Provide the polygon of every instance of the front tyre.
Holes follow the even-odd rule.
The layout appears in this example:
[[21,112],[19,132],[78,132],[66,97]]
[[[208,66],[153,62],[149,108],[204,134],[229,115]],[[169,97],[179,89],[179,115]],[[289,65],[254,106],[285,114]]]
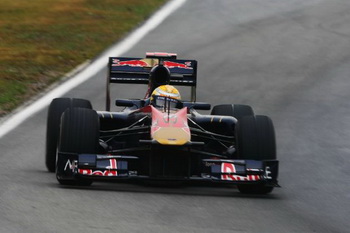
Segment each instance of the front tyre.
[[[258,116],[248,116],[244,117],[238,122],[236,130],[237,146],[237,150],[238,158],[244,160],[276,160],[276,144],[274,127],[272,121],[269,117],[257,115]],[[273,188],[274,187],[266,186],[263,184],[241,184],[237,186],[241,193],[250,194],[266,194],[272,192]]]
[[252,185],[240,184],[242,185],[237,185],[239,191],[244,194],[267,194],[272,192],[274,187],[265,186],[264,184],[258,184]]
[[48,110],[47,124],[46,139],[46,143],[45,160],[46,166],[49,172],[55,172],[56,164],[56,156],[57,152],[58,140],[60,132],[60,128],[61,116],[66,109],[74,107],[78,107],[83,108],[92,109],[92,105],[91,105],[90,101],[82,99],[58,98],[52,100]]
[[[59,148],[59,152],[71,153],[80,154],[84,153],[89,154],[97,154],[99,146],[99,119],[98,114],[94,110],[82,108],[72,108],[66,110],[62,116],[61,131],[60,135]],[[55,174],[60,184],[69,185],[77,185],[84,186],[91,185],[92,181],[80,178],[75,180],[66,180],[61,178],[58,174],[60,171]]]

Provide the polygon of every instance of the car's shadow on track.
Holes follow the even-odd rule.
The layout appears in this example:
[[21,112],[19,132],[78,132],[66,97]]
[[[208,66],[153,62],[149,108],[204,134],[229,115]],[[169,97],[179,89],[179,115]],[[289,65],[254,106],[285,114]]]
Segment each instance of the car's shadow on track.
[[100,191],[119,192],[146,193],[158,194],[177,195],[202,196],[207,196],[243,198],[270,199],[275,200],[281,199],[278,195],[273,193],[265,195],[253,195],[243,194],[239,192],[237,188],[233,185],[214,184],[207,184],[197,183],[193,184],[175,183],[165,183],[143,182],[95,182],[90,186],[86,187],[76,186],[68,186],[56,184],[54,186],[58,188],[69,189],[75,189],[100,192]]

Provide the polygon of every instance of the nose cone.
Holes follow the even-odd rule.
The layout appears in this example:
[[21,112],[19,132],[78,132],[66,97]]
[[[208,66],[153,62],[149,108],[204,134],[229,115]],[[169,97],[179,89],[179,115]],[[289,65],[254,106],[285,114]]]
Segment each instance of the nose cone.
[[152,139],[163,145],[183,145],[191,141],[191,136],[187,121],[187,108],[184,108],[176,112],[162,112],[156,109],[157,108],[152,108],[152,120],[151,135]]
[[163,145],[183,145],[190,141],[190,136],[186,131],[181,128],[171,127],[163,127],[165,128],[161,128],[153,134],[153,139],[157,141],[159,143]]

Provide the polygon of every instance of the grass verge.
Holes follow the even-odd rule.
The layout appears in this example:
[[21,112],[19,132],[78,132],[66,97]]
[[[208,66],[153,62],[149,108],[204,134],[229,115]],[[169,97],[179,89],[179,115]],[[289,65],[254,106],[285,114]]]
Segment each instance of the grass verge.
[[136,26],[147,18],[167,0],[59,0],[52,1],[47,0],[0,0],[0,117],[8,113],[26,100],[37,94],[75,67],[83,62],[96,56],[106,48],[120,39]]

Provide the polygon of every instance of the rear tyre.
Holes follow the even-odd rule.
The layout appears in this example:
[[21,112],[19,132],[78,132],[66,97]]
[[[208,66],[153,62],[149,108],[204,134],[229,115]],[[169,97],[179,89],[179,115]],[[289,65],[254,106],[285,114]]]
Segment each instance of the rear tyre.
[[[258,116],[247,116],[242,118],[238,122],[236,130],[237,148],[238,159],[249,160],[276,160],[276,149],[275,134],[274,127],[272,121],[269,117],[257,115]],[[251,185],[249,184],[242,184],[237,186],[241,193],[252,194],[265,194],[270,193],[273,189],[273,187],[269,187],[262,184]]]
[[52,100],[48,110],[47,124],[46,141],[46,146],[45,161],[47,169],[51,172],[55,172],[56,162],[57,147],[60,128],[61,116],[67,108],[78,107],[92,109],[90,101],[82,99],[58,98]]
[[247,105],[233,104],[224,104],[222,105],[218,105],[214,106],[212,110],[211,115],[215,115],[232,116],[236,118],[238,120],[245,116],[254,116],[254,112],[251,106]]
[[[77,153],[97,154],[99,146],[99,119],[98,115],[95,110],[80,108],[72,108],[66,110],[62,116],[61,132],[60,135],[59,150],[60,152]],[[84,186],[91,185],[92,181],[84,179],[70,180],[62,180],[57,177],[60,184],[67,185],[77,185]]]

